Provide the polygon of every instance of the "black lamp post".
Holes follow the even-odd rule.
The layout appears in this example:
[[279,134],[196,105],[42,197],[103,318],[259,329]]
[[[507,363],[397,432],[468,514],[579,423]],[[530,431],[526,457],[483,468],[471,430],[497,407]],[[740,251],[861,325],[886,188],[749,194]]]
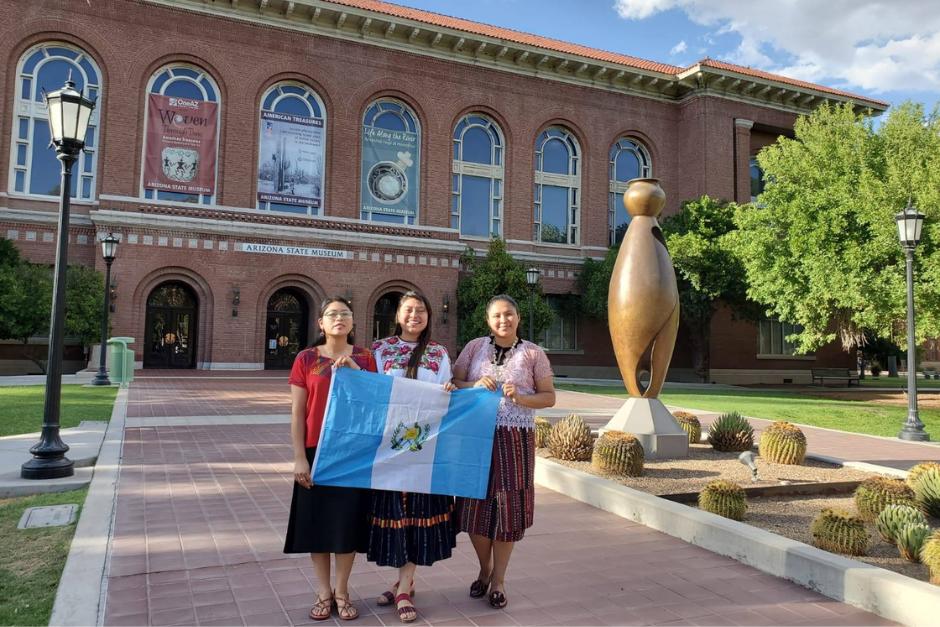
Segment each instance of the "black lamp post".
[[913,262],[914,250],[920,240],[923,223],[925,216],[912,206],[909,201],[908,206],[895,216],[898,228],[900,242],[906,253],[907,319],[908,362],[907,366],[908,384],[908,413],[906,421],[898,436],[902,440],[927,441],[929,437],[919,416],[917,404],[916,375],[916,352],[913,281]]
[[526,282],[530,289],[529,318],[529,341],[534,343],[534,294],[540,278],[541,273],[539,269],[531,266],[526,272]]
[[73,462],[64,456],[69,448],[60,438],[59,433],[63,339],[64,331],[66,274],[68,262],[69,219],[72,167],[84,147],[87,128],[95,103],[77,91],[70,75],[63,88],[48,94],[44,94],[53,146],[62,165],[60,211],[58,225],[58,239],[55,262],[52,309],[49,338],[43,421],[40,441],[29,450],[34,457],[21,466],[21,477],[27,479],[47,479],[71,476],[74,472]]
[[116,256],[119,241],[112,233],[108,234],[101,242],[103,258],[106,263],[106,271],[104,305],[102,318],[99,369],[91,385],[110,385],[106,363],[106,349],[110,303],[111,266]]

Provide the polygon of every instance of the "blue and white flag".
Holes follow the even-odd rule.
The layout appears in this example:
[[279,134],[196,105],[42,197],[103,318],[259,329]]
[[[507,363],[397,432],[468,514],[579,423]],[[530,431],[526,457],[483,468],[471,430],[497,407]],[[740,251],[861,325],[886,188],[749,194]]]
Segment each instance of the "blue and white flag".
[[322,429],[312,469],[313,482],[317,484],[460,496],[482,499],[486,496],[497,410],[501,395],[482,388],[474,388],[445,393],[441,385],[343,368],[334,371]]

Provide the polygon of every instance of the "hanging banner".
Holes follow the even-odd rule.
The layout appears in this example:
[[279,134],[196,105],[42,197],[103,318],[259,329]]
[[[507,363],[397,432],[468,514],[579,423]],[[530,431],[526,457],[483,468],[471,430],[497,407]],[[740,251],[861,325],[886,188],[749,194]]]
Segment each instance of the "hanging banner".
[[217,150],[218,119],[216,103],[184,98],[149,94],[144,181],[144,187],[167,191],[196,194],[214,194]]
[[258,191],[258,201],[279,203],[320,208],[322,201],[323,166],[323,119],[263,111],[261,115],[261,138],[259,150]]
[[419,163],[418,134],[404,131],[395,131],[372,127],[363,127],[361,170],[362,174],[361,187],[362,211],[390,215],[412,217],[417,214],[418,186],[417,174]]

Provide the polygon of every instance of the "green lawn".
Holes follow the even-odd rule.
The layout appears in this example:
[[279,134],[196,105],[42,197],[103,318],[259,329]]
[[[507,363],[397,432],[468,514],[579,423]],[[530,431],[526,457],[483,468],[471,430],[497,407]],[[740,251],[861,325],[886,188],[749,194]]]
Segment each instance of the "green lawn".
[[[831,399],[811,396],[804,392],[796,392],[772,390],[740,390],[718,389],[712,392],[696,389],[663,391],[660,397],[665,404],[708,411],[721,412],[736,410],[747,416],[772,420],[784,420],[802,424],[836,429],[851,432],[893,437],[897,435],[907,416],[906,407],[892,406],[869,402]],[[561,384],[557,387],[566,390],[623,397],[628,396],[624,388],[581,385]],[[940,410],[920,408],[920,417],[933,439],[940,439]]]
[[[23,386],[0,387],[0,436],[6,436],[40,431],[42,426],[43,408],[45,385]],[[78,385],[62,385],[60,424],[62,428],[77,426],[83,420],[109,421],[118,387],[85,387]]]
[[18,530],[17,525],[24,510],[29,507],[72,503],[83,504],[87,493],[87,488],[73,491],[7,499],[0,499],[0,625],[48,625],[56,592],[75,529],[75,523],[68,526]]
[[[883,375],[877,379],[873,379],[869,376],[860,382],[862,388],[887,388],[902,389],[906,390],[907,386],[907,380],[906,376],[902,376],[894,378]],[[940,380],[927,380],[922,378],[918,378],[916,383],[918,390],[923,389],[940,389]]]

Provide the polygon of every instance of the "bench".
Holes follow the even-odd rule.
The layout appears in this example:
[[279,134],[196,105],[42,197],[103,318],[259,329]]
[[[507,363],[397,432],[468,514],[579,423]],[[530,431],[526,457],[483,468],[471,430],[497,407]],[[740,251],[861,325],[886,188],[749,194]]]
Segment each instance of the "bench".
[[832,379],[846,381],[847,386],[851,386],[854,381],[858,385],[860,380],[859,375],[848,368],[811,368],[812,383],[816,383],[817,378],[823,385],[827,379]]
[[932,367],[923,367],[923,373],[926,380],[928,380],[932,378],[936,380],[936,379],[940,378],[938,374],[936,369]]

